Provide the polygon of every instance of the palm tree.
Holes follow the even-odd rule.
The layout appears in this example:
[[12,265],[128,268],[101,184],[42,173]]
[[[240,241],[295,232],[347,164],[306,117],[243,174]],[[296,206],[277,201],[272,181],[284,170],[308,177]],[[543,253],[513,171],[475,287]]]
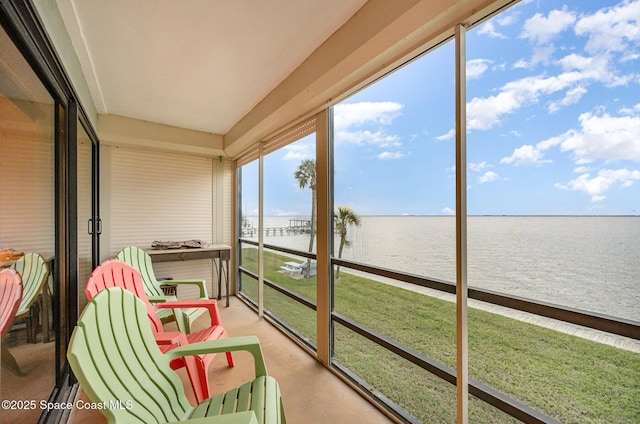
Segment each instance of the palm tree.
[[[312,207],[311,214],[310,235],[309,252],[313,251],[316,221],[316,165],[315,160],[310,159],[303,160],[294,174],[295,177],[298,182],[301,189],[308,187],[312,190]],[[310,277],[311,261],[310,257],[307,261],[307,265],[304,274],[305,278]]]
[[[337,212],[334,212],[334,225],[340,236],[340,242],[338,254],[338,258],[341,258],[344,246],[350,246],[350,241],[346,237],[349,225],[360,226],[360,219],[348,206],[339,206]],[[339,278],[339,273],[340,267],[338,266],[336,270],[336,278]]]

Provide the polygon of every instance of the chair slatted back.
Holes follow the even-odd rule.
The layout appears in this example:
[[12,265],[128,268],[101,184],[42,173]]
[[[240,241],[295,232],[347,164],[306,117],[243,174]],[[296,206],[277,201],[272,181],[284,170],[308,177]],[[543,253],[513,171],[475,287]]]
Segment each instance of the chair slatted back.
[[107,288],[114,287],[120,287],[132,293],[142,301],[146,306],[148,320],[151,325],[154,334],[163,330],[162,323],[156,314],[155,310],[148,300],[147,296],[143,287],[142,277],[139,271],[133,267],[118,260],[112,259],[104,262],[97,267],[92,273],[86,285],[85,292],[88,300],[90,301],[101,291]]
[[48,278],[49,272],[47,263],[41,255],[37,253],[32,252],[26,254],[15,262],[12,266],[22,277],[23,290],[22,299],[16,315],[18,317],[28,314],[31,306],[36,300]]
[[[180,421],[192,407],[187,400],[180,377],[171,369],[168,358],[160,352],[148,323],[148,313],[145,303],[130,292],[122,288],[113,287],[100,290],[84,310],[72,335],[67,355],[71,367],[83,389],[93,402],[109,405],[116,405],[120,402],[121,408],[112,407],[103,411],[109,422],[148,423]],[[191,357],[184,359],[195,360]]]
[[143,250],[134,246],[129,246],[121,250],[116,256],[117,259],[130,265],[137,269],[141,273],[144,284],[144,288],[148,296],[164,296],[164,292],[162,290],[153,270],[153,267],[151,257]]
[[21,276],[15,269],[7,268],[0,270],[0,336],[4,336],[9,330],[19,308],[22,297],[23,286]]

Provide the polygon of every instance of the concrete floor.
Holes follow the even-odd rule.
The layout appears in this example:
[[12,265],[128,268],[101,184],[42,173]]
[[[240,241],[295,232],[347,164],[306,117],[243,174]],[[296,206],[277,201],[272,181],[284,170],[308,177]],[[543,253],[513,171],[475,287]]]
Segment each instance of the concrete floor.
[[5,338],[2,342],[7,344],[9,350],[14,357],[24,375],[15,375],[2,366],[0,382],[0,396],[2,400],[35,402],[35,405],[29,404],[23,407],[0,408],[0,424],[20,423],[28,424],[37,422],[41,413],[40,402],[48,400],[55,382],[54,370],[55,356],[55,343],[27,343],[25,331],[21,330],[18,334],[17,339]]
[[[302,423],[306,424],[325,423],[338,424],[345,423],[389,423],[393,421],[362,397],[339,378],[329,371],[292,341],[269,323],[259,320],[257,314],[235,297],[232,297],[230,307],[226,308],[221,305],[220,310],[225,327],[230,336],[249,335],[253,334],[259,337],[267,365],[268,372],[277,379],[281,388],[286,417],[289,424]],[[224,355],[217,355],[210,368],[211,392],[216,393],[225,391],[253,378],[253,359],[247,352],[234,353],[235,368],[227,367]],[[74,424],[92,424],[107,422],[98,411],[75,411],[70,421]],[[187,394],[193,403],[193,396],[187,383]],[[186,381],[186,373],[182,370],[178,370],[179,375]],[[206,319],[195,324],[205,323]],[[83,399],[88,400],[83,394]]]

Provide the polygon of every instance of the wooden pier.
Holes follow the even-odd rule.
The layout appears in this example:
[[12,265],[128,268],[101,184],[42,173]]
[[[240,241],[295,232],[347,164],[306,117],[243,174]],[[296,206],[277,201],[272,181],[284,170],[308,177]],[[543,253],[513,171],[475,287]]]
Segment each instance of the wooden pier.
[[[284,227],[265,227],[263,230],[265,236],[280,236],[289,235],[310,234],[311,230],[311,220],[293,219],[289,219],[289,225]],[[255,237],[258,235],[259,229],[251,225],[248,221],[244,221],[241,230],[241,237]]]

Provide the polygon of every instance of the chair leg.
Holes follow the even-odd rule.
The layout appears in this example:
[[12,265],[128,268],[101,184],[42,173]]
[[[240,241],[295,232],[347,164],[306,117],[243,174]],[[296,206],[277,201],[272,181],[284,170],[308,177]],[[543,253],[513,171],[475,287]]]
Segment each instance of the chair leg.
[[26,335],[26,339],[27,343],[33,343],[32,338],[32,320],[30,315],[23,320],[23,322],[25,325]]
[[42,296],[39,296],[36,302],[34,302],[29,311],[29,315],[26,319],[27,327],[27,343],[36,343],[37,336],[39,332],[40,324],[40,315],[42,312],[41,304]]
[[[189,376],[191,380],[192,386],[196,400],[196,404],[199,404],[211,396],[210,392],[208,370],[207,364],[205,364],[201,357],[196,357],[197,369],[197,376]],[[194,378],[199,382],[194,383]]]
[[280,398],[279,405],[280,412],[281,424],[286,424],[286,418],[284,413],[284,409],[283,405],[282,398]]
[[234,363],[233,359],[232,354],[231,352],[226,352],[226,355],[229,368],[230,367],[234,367]]
[[36,343],[37,331],[38,324],[37,320],[38,312],[35,303],[32,307],[31,313],[28,319],[28,326],[27,324],[28,330],[28,343]]
[[1,362],[2,366],[6,368],[16,374],[16,375],[23,376],[25,375],[20,369],[18,364],[15,358],[4,344],[3,344],[0,355],[1,357]]
[[176,323],[180,332],[182,332],[186,334],[190,334],[190,328],[188,320],[184,315],[180,309],[173,309]]

